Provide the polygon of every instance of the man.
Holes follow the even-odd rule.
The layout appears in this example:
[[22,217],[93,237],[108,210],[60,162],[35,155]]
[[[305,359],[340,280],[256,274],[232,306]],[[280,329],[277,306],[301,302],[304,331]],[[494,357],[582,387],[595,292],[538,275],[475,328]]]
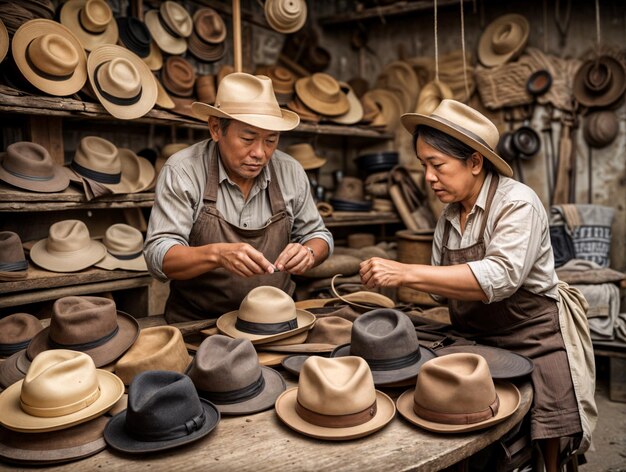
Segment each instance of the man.
[[200,119],[207,120],[211,138],[191,146],[170,157],[159,175],[144,251],[150,272],[159,280],[172,280],[165,315],[168,323],[216,317],[237,308],[252,288],[262,285],[273,285],[292,295],[295,286],[289,275],[303,273],[326,259],[333,249],[332,235],[325,227],[313,200],[306,175],[299,163],[277,149],[280,132],[294,129],[300,121],[297,114],[279,108],[269,78],[241,73],[234,73],[225,77],[219,85],[215,106],[197,102],[193,104],[193,112]]

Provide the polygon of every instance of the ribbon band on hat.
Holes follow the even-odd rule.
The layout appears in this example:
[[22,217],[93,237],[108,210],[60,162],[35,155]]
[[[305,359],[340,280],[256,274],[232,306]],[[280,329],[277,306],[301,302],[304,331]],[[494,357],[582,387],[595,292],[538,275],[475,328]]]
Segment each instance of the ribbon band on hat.
[[426,420],[445,424],[462,425],[469,425],[481,422],[487,420],[496,416],[499,410],[500,401],[497,393],[495,399],[486,409],[477,412],[467,413],[447,413],[434,411],[419,405],[414,399],[413,408],[415,413]]
[[458,131],[467,135],[492,151],[495,152],[495,150],[482,138],[471,131],[448,120],[442,117],[435,114],[431,114],[430,117],[435,119],[446,125],[451,127]]
[[78,173],[82,176],[96,181],[101,183],[108,184],[116,184],[120,183],[121,179],[121,172],[114,174],[110,174],[89,169],[79,164],[75,160],[71,162],[71,167]]
[[92,29],[87,25],[85,25],[83,21],[81,11],[82,13],[82,9],[78,11],[78,16],[77,14],[79,24],[84,30],[89,32],[89,34],[99,36],[103,35],[106,31],[106,28],[100,31],[95,31]]
[[257,380],[251,384],[242,388],[224,392],[214,392],[202,391],[202,397],[216,404],[232,404],[241,402],[255,397],[263,391],[265,384],[265,380],[262,373]]
[[227,110],[231,114],[265,114],[278,117],[283,116],[278,108],[271,103],[255,102],[253,109],[247,104],[241,104],[237,102],[222,102],[215,105],[215,107],[222,110]]
[[170,28],[170,27],[164,19],[162,15],[160,9],[157,13],[157,15],[159,22],[166,32],[172,36],[176,38],[183,38],[179,34]]
[[[71,78],[74,74],[75,70],[68,74],[64,75],[54,75],[46,72],[42,70],[34,63],[32,61],[28,52],[24,55],[24,58],[29,67],[35,71],[38,75],[48,80],[60,82],[65,81]],[[29,51],[31,44],[38,38],[34,38],[28,45],[25,49]]]
[[403,368],[414,364],[422,358],[419,347],[417,350],[404,356],[396,358],[386,359],[372,359],[364,358],[372,370],[382,371],[383,370],[394,370]]
[[142,93],[142,87],[140,87],[138,92],[135,96],[127,98],[122,98],[114,96],[105,91],[101,86],[98,79],[98,72],[105,63],[103,62],[96,67],[94,74],[94,82],[100,94],[107,100],[117,105],[132,105],[137,103],[141,99]]
[[125,428],[134,438],[145,441],[151,441],[158,442],[176,439],[187,436],[197,431],[199,431],[206,421],[206,416],[204,408],[201,413],[187,421],[183,424],[170,429],[166,431],[153,431],[145,430],[139,431],[132,428],[130,423],[125,423]]
[[295,406],[296,413],[307,422],[318,426],[330,428],[347,428],[361,425],[372,419],[377,414],[377,404],[375,400],[370,406],[356,413],[340,415],[329,415],[318,413],[306,408],[297,400]]
[[28,262],[25,260],[21,261],[13,262],[10,263],[6,262],[0,262],[0,271],[14,272],[15,271],[23,271],[28,269]]
[[53,418],[71,414],[86,408],[95,402],[100,396],[101,392],[99,386],[85,397],[71,404],[61,405],[57,407],[38,407],[25,403],[20,396],[20,405],[23,411],[33,416],[48,418]]
[[241,331],[252,334],[266,335],[271,334],[276,334],[291,330],[298,329],[297,318],[282,322],[272,323],[264,323],[250,322],[237,317],[235,324],[236,328]]
[[118,334],[119,330],[119,325],[115,325],[117,326],[111,332],[104,336],[100,338],[86,343],[76,344],[65,344],[59,343],[55,341],[49,336],[48,343],[52,348],[57,349],[68,349],[80,351],[88,350],[102,345],[113,338]]
[[48,181],[53,179],[55,175],[43,176],[39,176],[27,175],[8,168],[6,166],[3,161],[0,165],[3,169],[12,175],[19,178],[28,180],[33,181]]
[[[26,348],[30,342],[30,339],[22,342],[9,344],[4,344],[0,343],[0,356],[9,356],[21,350]],[[2,267],[0,267],[0,270],[2,270]]]
[[131,260],[136,258],[142,255],[142,251],[139,251],[135,253],[129,254],[115,254],[109,250],[108,252],[109,254],[117,259],[122,260]]

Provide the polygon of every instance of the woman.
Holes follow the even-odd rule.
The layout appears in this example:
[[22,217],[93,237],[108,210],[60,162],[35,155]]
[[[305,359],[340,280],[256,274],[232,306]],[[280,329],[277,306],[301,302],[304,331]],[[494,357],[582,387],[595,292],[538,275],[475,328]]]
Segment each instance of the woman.
[[[494,151],[500,136],[494,124],[472,108],[453,100],[443,100],[431,115],[408,114],[402,115],[402,124],[413,136],[417,157],[424,167],[426,181],[440,200],[447,204],[437,225],[434,236],[432,266],[404,264],[375,257],[363,262],[360,271],[362,281],[367,287],[390,286],[405,286],[430,293],[438,299],[447,299],[453,329],[481,343],[505,348],[533,358],[535,365],[533,373],[534,398],[531,413],[531,437],[540,441],[547,470],[557,470],[559,437],[581,438],[585,422],[581,422],[579,402],[576,396],[564,341],[559,324],[559,282],[555,272],[547,216],[543,205],[532,189],[512,179],[512,169]],[[595,382],[592,377],[582,382]]]

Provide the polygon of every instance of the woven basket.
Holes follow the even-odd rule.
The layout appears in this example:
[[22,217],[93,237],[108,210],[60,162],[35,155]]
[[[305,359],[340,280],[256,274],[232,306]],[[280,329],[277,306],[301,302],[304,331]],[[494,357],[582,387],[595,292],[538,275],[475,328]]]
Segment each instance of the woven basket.
[[526,85],[528,78],[532,73],[534,69],[530,62],[523,58],[516,62],[507,63],[495,68],[489,68],[477,67],[475,72],[476,84],[483,104],[489,109],[499,109],[503,107],[509,107],[529,104],[533,101],[533,97],[526,91]]

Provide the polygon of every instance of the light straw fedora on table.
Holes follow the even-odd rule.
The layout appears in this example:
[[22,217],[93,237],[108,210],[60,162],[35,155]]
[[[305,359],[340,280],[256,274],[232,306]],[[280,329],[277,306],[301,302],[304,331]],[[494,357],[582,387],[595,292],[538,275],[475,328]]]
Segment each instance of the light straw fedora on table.
[[109,270],[120,269],[136,271],[147,271],[147,266],[143,252],[143,237],[140,231],[129,225],[121,223],[110,226],[106,231],[102,241],[107,249],[107,253],[104,258],[95,264],[95,266],[101,268]]
[[16,31],[11,43],[12,55],[18,69],[27,81],[41,91],[51,95],[60,96],[72,95],[80,90],[87,81],[87,57],[83,48],[77,37],[66,27],[54,21],[43,19],[35,19],[25,23]]
[[350,125],[355,124],[362,120],[364,115],[364,110],[361,102],[348,83],[344,82],[338,82],[343,93],[347,96],[349,104],[349,109],[345,114],[328,118],[333,122],[339,124]]
[[217,61],[223,57],[226,51],[225,42],[227,31],[226,26],[221,16],[216,11],[207,7],[198,9],[194,14],[193,19],[194,28],[192,33],[188,40],[188,49],[190,53],[200,60],[207,62],[213,62]]
[[315,316],[306,310],[297,309],[293,300],[288,294],[278,288],[270,286],[260,286],[251,290],[242,301],[238,310],[232,311],[219,317],[216,324],[218,329],[221,333],[231,337],[248,339],[254,344],[261,344],[286,338],[311,329],[315,322]]
[[480,63],[486,67],[496,67],[514,59],[521,54],[528,41],[530,27],[528,21],[524,16],[517,14],[507,14],[497,18],[487,26],[480,37],[477,52]]
[[26,348],[31,340],[43,327],[40,320],[31,314],[23,313],[15,313],[0,319],[0,356],[4,357],[12,355],[21,350]]
[[19,188],[35,192],[59,192],[65,190],[69,184],[69,178],[59,165],[55,164],[47,149],[36,143],[21,141],[9,145],[4,153],[0,154],[0,180]]
[[350,103],[347,96],[342,90],[338,81],[327,73],[316,73],[311,76],[298,79],[295,84],[295,90],[298,97],[305,105],[321,115],[330,116],[339,116],[344,114],[350,110]]
[[307,143],[299,143],[288,146],[284,151],[299,162],[305,170],[317,169],[323,166],[327,161],[328,159],[317,156],[311,144]]
[[305,0],[266,0],[264,7],[265,17],[270,26],[276,31],[284,34],[293,33],[302,28],[306,21],[307,17],[307,6]]
[[574,78],[573,88],[573,92],[576,99],[580,104],[590,107],[603,107],[610,106],[619,100],[626,88],[626,69],[623,63],[615,58],[607,55],[602,55],[584,62],[578,69]]
[[256,76],[245,73],[231,73],[223,78],[219,83],[214,106],[199,102],[195,102],[192,106],[192,111],[197,118],[206,122],[210,116],[232,119],[266,130],[277,131],[288,131],[298,126],[300,119],[296,113],[280,108],[273,91],[271,78],[263,76]]
[[89,80],[92,88],[100,102],[109,113],[119,119],[132,119],[141,117],[153,108],[157,97],[157,87],[155,79],[146,63],[134,53],[123,47],[115,45],[103,45],[93,50],[89,55],[87,65]]
[[33,433],[59,430],[85,422],[103,414],[119,400],[125,391],[122,381],[113,374],[96,368],[92,359],[85,353],[64,349],[55,349],[43,352],[34,358],[24,379],[13,384],[0,394],[0,422],[4,427],[16,431]]
[[496,126],[486,117],[474,109],[458,101],[446,99],[441,101],[438,107],[429,115],[411,113],[402,115],[401,120],[402,126],[413,135],[418,125],[425,125],[443,132],[461,141],[480,153],[491,162],[499,173],[512,178],[513,172],[510,166],[496,152],[499,139],[499,132]]
[[187,43],[186,39],[192,34],[193,28],[193,22],[189,13],[182,5],[177,2],[171,1],[166,1],[160,4],[159,10],[149,10],[145,15],[145,22],[151,34],[153,39],[161,50],[167,54],[178,55],[185,53],[187,49]]
[[4,23],[0,18],[0,63],[3,61],[7,54],[9,47],[9,39],[8,32]]
[[124,17],[116,17],[119,31],[119,44],[130,50],[143,60],[153,72],[162,68],[163,58],[161,51],[153,40],[149,30],[143,21],[131,16]]
[[515,413],[520,403],[520,392],[511,382],[494,382],[491,377],[487,363],[484,358],[477,354],[455,353],[430,360],[423,367],[417,379],[415,389],[407,390],[397,399],[397,408],[401,415],[410,422],[427,430],[440,433],[457,433],[473,431],[491,426],[506,419]]
[[25,256],[21,240],[17,233],[9,231],[2,231],[0,234],[0,281],[7,281],[26,278],[28,274],[28,262]]
[[61,5],[60,14],[60,23],[69,28],[76,36],[81,43],[85,50],[90,51],[98,46],[106,44],[116,44],[119,38],[118,25],[114,18],[110,7],[105,0],[69,0]]
[[389,423],[395,415],[395,405],[387,395],[375,389],[370,369],[363,359],[356,357],[329,359],[317,356],[312,356],[303,364],[299,379],[298,387],[287,390],[276,401],[275,408],[278,416],[287,426],[304,435],[325,440],[345,440],[363,437],[378,431]]

